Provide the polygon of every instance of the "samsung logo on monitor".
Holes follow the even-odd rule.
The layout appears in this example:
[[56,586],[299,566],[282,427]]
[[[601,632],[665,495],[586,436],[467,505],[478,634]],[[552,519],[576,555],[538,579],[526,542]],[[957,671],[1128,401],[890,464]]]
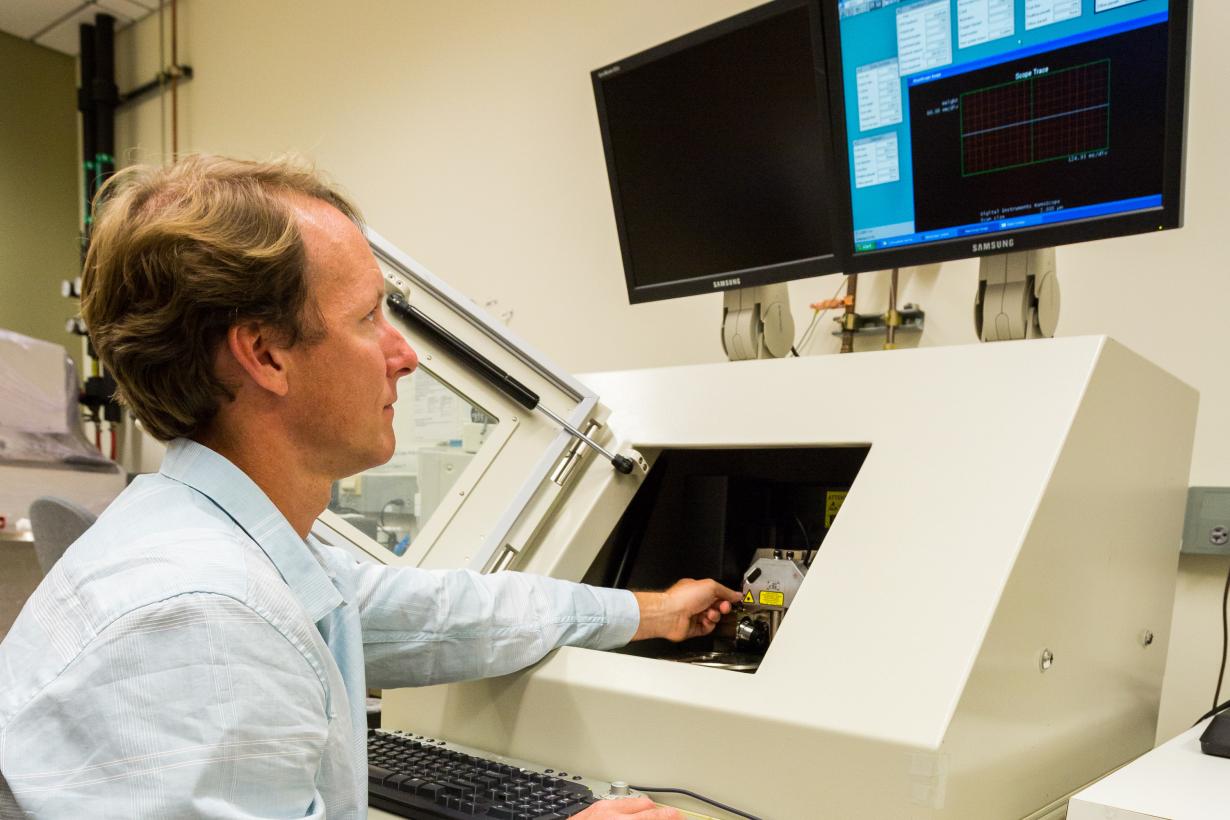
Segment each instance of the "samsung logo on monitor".
[[741,278],[737,277],[722,279],[713,281],[712,285],[715,289],[729,287],[737,286],[741,284]]
[[601,70],[596,73],[599,78],[604,78],[619,71],[620,71],[620,65],[615,65]]
[[1014,247],[1015,241],[1013,238],[1009,238],[978,243],[973,243],[972,248],[972,253],[979,253],[1010,248]]

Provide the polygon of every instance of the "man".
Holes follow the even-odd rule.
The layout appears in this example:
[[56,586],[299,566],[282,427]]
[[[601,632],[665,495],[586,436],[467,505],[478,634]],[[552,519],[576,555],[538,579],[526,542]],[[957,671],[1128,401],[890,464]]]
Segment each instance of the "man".
[[[394,449],[392,422],[397,382],[416,368],[416,354],[383,316],[383,279],[350,204],[311,172],[290,164],[192,157],[168,169],[138,168],[121,172],[105,190],[84,273],[82,309],[97,351],[119,384],[119,395],[150,433],[170,444],[160,474],[138,477],[61,560],[32,596],[0,649],[0,815],[34,817],[362,817],[366,814],[365,688],[430,684],[509,672],[534,662],[562,643],[609,649],[636,638],[706,635],[739,595],[711,581],[682,581],[663,594],[605,590],[514,573],[431,572],[360,564],[308,537],[335,480],[389,460]],[[577,817],[662,820],[678,813],[640,800],[602,802]]]

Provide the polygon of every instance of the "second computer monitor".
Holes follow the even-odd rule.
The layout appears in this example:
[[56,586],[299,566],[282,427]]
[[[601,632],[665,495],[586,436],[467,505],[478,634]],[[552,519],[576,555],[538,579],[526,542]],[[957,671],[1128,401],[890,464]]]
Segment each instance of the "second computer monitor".
[[845,134],[837,154],[850,197],[841,228],[852,271],[885,268],[1177,227],[1181,223],[1184,117],[1189,27],[1187,0],[837,0],[825,9],[836,116]]

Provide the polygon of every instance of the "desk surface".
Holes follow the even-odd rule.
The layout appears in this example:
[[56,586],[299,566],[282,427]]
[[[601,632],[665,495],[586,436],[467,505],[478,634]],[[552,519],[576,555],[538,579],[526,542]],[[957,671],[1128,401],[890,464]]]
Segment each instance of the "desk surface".
[[1074,796],[1069,803],[1068,820],[1201,820],[1230,817],[1230,759],[1205,755],[1200,750],[1199,737],[1207,725],[1205,721],[1111,774]]

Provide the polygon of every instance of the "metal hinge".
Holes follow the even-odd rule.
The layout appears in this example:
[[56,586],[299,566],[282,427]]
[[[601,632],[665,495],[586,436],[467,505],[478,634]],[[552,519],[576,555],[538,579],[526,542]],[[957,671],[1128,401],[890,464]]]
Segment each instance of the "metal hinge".
[[[552,474],[550,480],[557,485],[564,486],[574,473],[583,456],[584,450],[584,442],[580,439],[574,439],[564,454]],[[582,430],[584,434],[592,438],[597,430],[601,429],[602,425],[591,419]]]

